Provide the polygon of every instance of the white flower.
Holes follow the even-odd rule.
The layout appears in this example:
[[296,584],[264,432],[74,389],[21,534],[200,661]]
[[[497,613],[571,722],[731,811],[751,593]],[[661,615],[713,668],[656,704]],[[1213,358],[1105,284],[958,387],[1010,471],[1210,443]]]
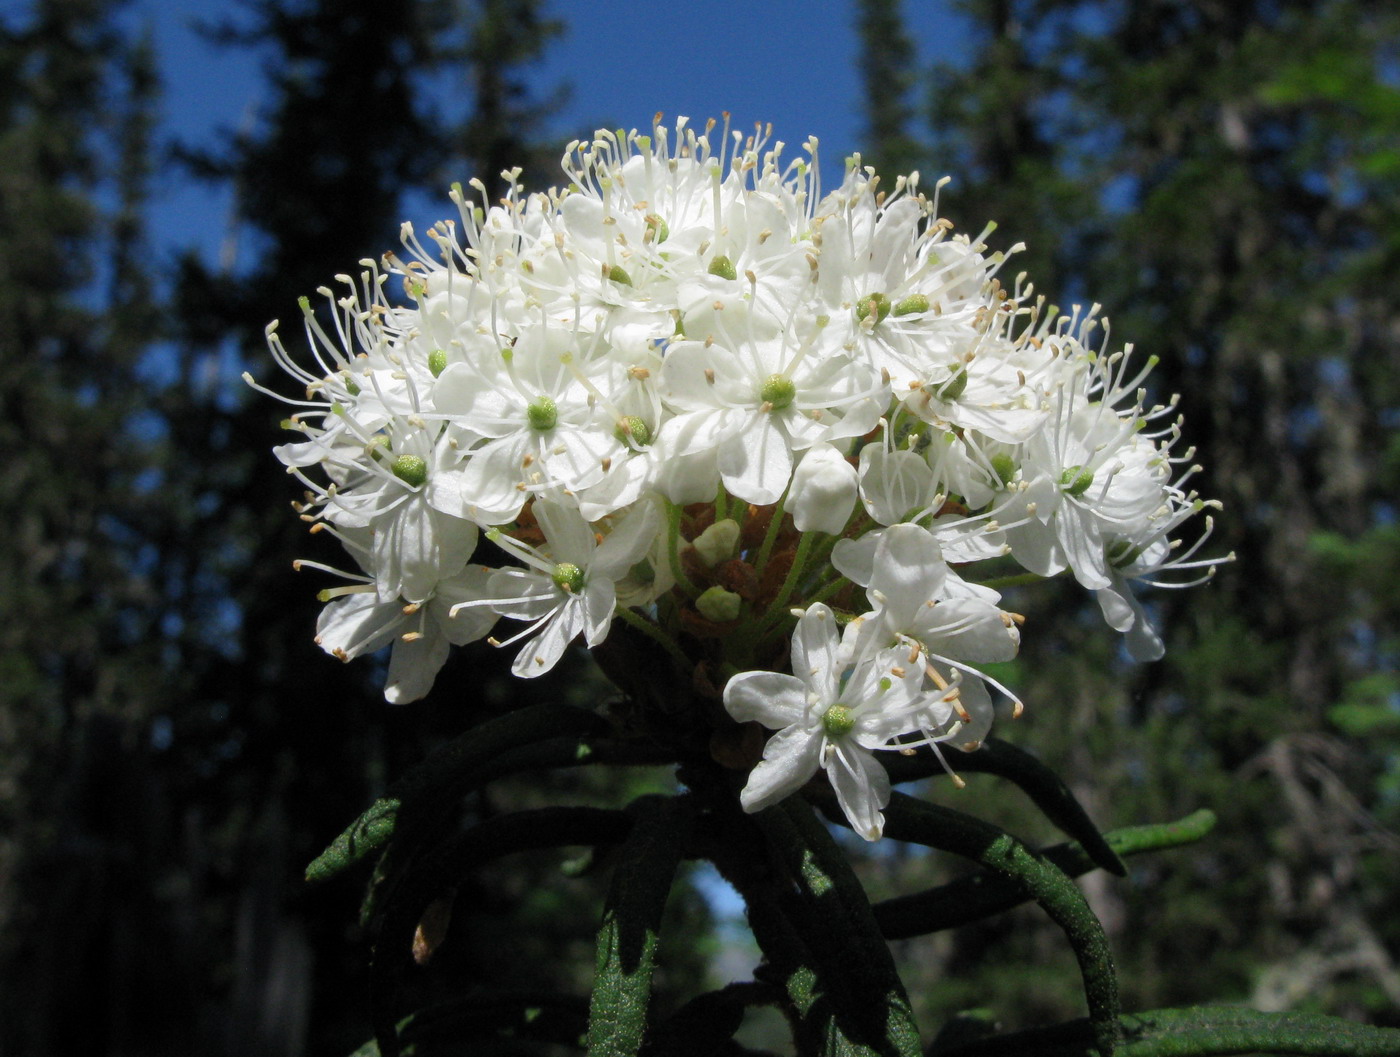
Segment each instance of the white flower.
[[502,645],[532,636],[521,649],[511,669],[520,678],[534,678],[554,668],[568,644],[582,632],[590,648],[606,638],[617,598],[616,584],[650,551],[660,518],[653,504],[640,505],[623,518],[599,544],[592,528],[573,507],[550,497],[539,497],[531,508],[546,538],[546,547],[537,550],[497,532],[491,535],[497,543],[527,563],[528,569],[499,569],[489,580],[490,599],[470,602],[465,605],[489,605],[500,615],[531,622],[529,627]]
[[803,456],[794,473],[787,507],[799,532],[818,531],[836,535],[845,529],[857,497],[858,485],[857,471],[835,446],[823,443],[813,446]]
[[463,645],[487,636],[497,617],[487,609],[470,609],[456,616],[453,611],[468,599],[483,596],[492,570],[484,566],[470,566],[455,576],[439,582],[428,601],[405,604],[402,598],[382,602],[372,589],[333,589],[323,594],[334,598],[318,618],[316,642],[329,653],[345,662],[393,643],[385,691],[385,698],[392,704],[408,703],[425,696],[446,659],[451,645]]
[[787,333],[755,338],[745,326],[747,319],[735,319],[721,339],[675,341],[668,350],[661,372],[661,396],[676,413],[663,427],[659,442],[666,456],[688,456],[713,450],[719,474],[730,493],[760,506],[776,503],[788,486],[796,454],[821,441],[863,434],[875,424],[881,405],[871,398],[879,389],[869,369],[846,359],[816,356],[808,343],[790,341]]
[[724,703],[731,716],[740,721],[756,721],[779,731],[766,744],[762,762],[755,767],[740,797],[745,811],[759,811],[802,787],[820,768],[826,770],[840,805],[856,832],[868,840],[878,839],[883,829],[882,809],[891,795],[888,775],[872,753],[912,728],[911,717],[922,701],[922,671],[914,665],[896,674],[889,654],[866,655],[851,668],[842,660],[839,633],[831,609],[818,603],[805,610],[792,639],[792,675],[760,671],[744,672],[732,678],[725,687]]
[[531,326],[520,333],[513,345],[486,359],[447,366],[432,393],[437,414],[486,439],[469,453],[460,484],[469,515],[491,525],[513,520],[532,493],[546,490],[586,488],[601,481],[611,462],[626,451],[615,435],[615,425],[597,404],[596,391],[620,383],[622,366],[605,361],[589,365],[590,380],[574,363],[574,345],[569,330]]
[[[646,134],[601,132],[568,148],[564,188],[527,194],[512,170],[502,199],[452,191],[460,219],[400,232],[404,249],[339,280],[320,311],[300,302],[311,356],[295,362],[269,327],[271,355],[296,386],[287,423],[295,438],[275,452],[306,492],[295,509],[313,531],[340,538],[364,572],[325,594],[319,640],[344,659],[394,643],[387,696],[406,701],[426,693],[451,644],[484,635],[499,615],[521,621],[514,673],[530,678],[551,670],[571,642],[601,643],[619,613],[697,675],[753,666],[799,613],[790,673],[744,671],[724,691],[731,713],[778,728],[744,794],[748,808],[773,802],[825,767],[854,826],[876,836],[889,786],[874,750],[946,743],[970,749],[989,729],[993,682],[974,667],[1014,656],[1021,631],[988,579],[1005,573],[1004,555],[1043,577],[1071,570],[1136,656],[1156,657],[1163,647],[1130,583],[1211,564],[1171,536],[1207,503],[1186,492],[1171,451],[1180,430],[1151,424],[1171,408],[1145,408],[1141,371],[1103,341],[1090,350],[1097,308],[1056,315],[1021,276],[1008,289],[997,277],[1008,257],[958,234],[912,175],[882,182],[856,156],[837,190],[822,197],[815,139],[789,162],[761,128],[751,136],[681,121]],[[821,599],[851,597],[850,582],[864,588],[869,612],[852,614],[841,637]],[[470,565],[482,528],[508,555],[502,568]]]

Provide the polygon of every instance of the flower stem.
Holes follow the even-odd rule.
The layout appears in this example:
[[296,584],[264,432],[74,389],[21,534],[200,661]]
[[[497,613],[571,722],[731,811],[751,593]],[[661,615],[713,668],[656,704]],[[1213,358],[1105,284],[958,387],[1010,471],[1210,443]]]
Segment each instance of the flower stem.
[[700,592],[693,582],[686,576],[680,560],[678,546],[680,535],[681,508],[667,499],[666,504],[668,519],[668,557],[670,570],[674,578],[691,597],[697,596]]
[[627,607],[618,607],[615,612],[623,621],[649,637],[689,670],[693,665],[692,661],[669,635],[657,625],[648,620],[641,614]]
[[785,607],[797,584],[807,563],[815,533],[807,532],[800,536],[797,550],[792,563],[777,595],[766,611],[740,632],[741,636],[750,628],[753,633],[752,637],[754,641],[760,641],[770,635],[774,627],[778,625],[786,614]]
[[1011,575],[989,579],[981,584],[982,586],[998,590],[1009,587],[1028,585],[1041,582],[1051,578],[1034,573],[1028,572],[1020,574]]
[[784,508],[786,497],[786,493],[779,500],[775,507],[756,560],[754,564],[756,573],[761,578],[765,567],[776,541],[784,514]]

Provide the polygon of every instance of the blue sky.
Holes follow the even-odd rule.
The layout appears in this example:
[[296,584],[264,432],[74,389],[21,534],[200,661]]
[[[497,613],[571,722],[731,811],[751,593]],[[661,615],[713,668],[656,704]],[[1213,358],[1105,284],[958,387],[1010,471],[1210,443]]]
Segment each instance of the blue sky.
[[[586,136],[596,126],[647,127],[658,109],[670,119],[684,114],[697,123],[728,109],[737,129],[771,121],[775,136],[795,149],[809,134],[820,137],[825,173],[840,175],[842,158],[859,147],[861,94],[855,65],[858,43],[853,27],[855,4],[783,0],[658,3],[654,0],[556,0],[547,11],[568,27],[536,69],[541,95],[560,83],[573,86],[570,102],[553,126],[563,139]],[[244,49],[221,49],[207,43],[193,30],[197,21],[241,14],[236,0],[133,0],[128,10],[134,24],[148,23],[154,28],[164,81],[165,133],[196,145],[216,145],[218,129],[234,129],[267,100],[257,57]],[[226,230],[227,194],[168,177],[155,196],[152,239],[161,252],[196,246],[207,255],[215,254]],[[905,17],[922,62],[956,61],[967,40],[964,28],[948,3],[906,3]]]

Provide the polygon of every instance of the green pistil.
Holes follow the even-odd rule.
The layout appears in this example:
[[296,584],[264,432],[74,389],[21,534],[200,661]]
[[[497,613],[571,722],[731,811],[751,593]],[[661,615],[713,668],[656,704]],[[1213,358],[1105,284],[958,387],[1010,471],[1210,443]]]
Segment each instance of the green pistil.
[[632,280],[629,274],[621,266],[614,265],[608,271],[607,278],[617,284],[631,286]]
[[893,308],[893,315],[897,317],[907,315],[925,312],[930,308],[930,302],[926,296],[919,294],[914,294],[899,301]]
[[877,292],[867,295],[859,300],[856,307],[856,315],[858,320],[865,320],[874,312],[876,324],[883,321],[891,311],[891,303],[885,295]]
[[644,420],[636,416],[625,416],[614,433],[615,439],[624,444],[628,444],[629,440],[638,447],[645,447],[650,445],[653,439],[651,429]]
[[827,735],[834,737],[841,737],[850,733],[855,728],[855,720],[848,707],[840,705],[834,705],[823,715],[822,722],[823,728]]
[[733,280],[737,278],[737,271],[732,261],[726,256],[721,255],[714,257],[708,268],[708,273],[728,280]]
[[527,416],[530,426],[536,430],[542,432],[554,428],[557,423],[557,406],[554,400],[546,395],[542,395],[527,406]]
[[1116,568],[1121,568],[1130,564],[1138,558],[1143,552],[1143,547],[1132,543],[1128,540],[1118,540],[1106,545],[1105,554],[1110,565]]
[[1016,462],[1009,454],[999,453],[992,456],[990,460],[991,466],[1000,482],[1004,485],[1009,484],[1015,476],[1018,468]]
[[430,371],[434,377],[440,376],[447,366],[447,355],[445,350],[439,348],[431,351],[428,357],[428,366]]
[[560,563],[555,565],[550,577],[556,586],[563,591],[570,594],[577,594],[584,586],[584,575],[582,570],[572,563]]
[[1064,492],[1072,497],[1081,496],[1092,484],[1094,477],[1092,470],[1080,465],[1076,465],[1068,468],[1063,471],[1060,478],[1060,484]]
[[348,394],[353,397],[360,395],[361,391],[360,387],[352,380],[347,378],[345,383]]
[[395,476],[412,487],[420,487],[425,483],[428,473],[427,465],[424,459],[418,456],[409,454],[405,454],[397,456],[391,465],[391,469]]
[[955,401],[962,395],[966,388],[968,380],[966,366],[959,366],[949,379],[943,383],[934,390],[934,395],[938,398],[945,401]]
[[790,406],[795,398],[797,392],[795,384],[783,374],[773,374],[766,379],[760,388],[759,395],[760,401],[771,406],[771,410],[783,410]]

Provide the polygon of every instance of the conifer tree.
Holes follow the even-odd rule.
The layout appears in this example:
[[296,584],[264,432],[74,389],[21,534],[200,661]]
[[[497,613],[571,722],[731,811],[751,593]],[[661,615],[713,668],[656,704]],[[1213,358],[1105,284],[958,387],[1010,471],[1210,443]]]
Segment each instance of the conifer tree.
[[[234,913],[244,916],[236,972],[219,1016],[242,1034],[221,1041],[231,1051],[253,1044],[260,1053],[293,1052],[299,1024],[310,1021],[312,1044],[350,1051],[369,1033],[362,993],[348,978],[360,972],[361,951],[345,942],[346,924],[356,918],[352,885],[306,890],[300,871],[361,805],[445,734],[454,734],[492,712],[561,694],[560,683],[507,691],[508,658],[486,648],[447,665],[431,698],[404,709],[387,709],[374,673],[338,664],[314,645],[320,574],[290,572],[296,557],[344,563],[268,496],[300,497],[267,448],[295,437],[277,430],[276,414],[223,371],[218,389],[200,389],[201,366],[232,360],[274,385],[262,329],[279,316],[288,347],[301,351],[299,295],[316,295],[326,275],[359,272],[358,262],[400,248],[398,226],[406,198],[428,196],[448,216],[447,182],[477,177],[492,187],[503,168],[558,159],[531,131],[546,114],[523,71],[559,27],[541,17],[537,3],[415,3],[380,8],[341,0],[256,4],[252,23],[218,27],[218,37],[231,44],[271,45],[277,54],[272,102],[255,127],[218,152],[190,158],[200,173],[238,188],[240,220],[260,256],[223,273],[188,259],[178,288],[186,377],[172,399],[173,443],[182,453],[180,491],[204,497],[170,533],[165,544],[181,565],[177,590],[190,701],[175,715],[174,749],[205,760],[236,739],[203,786],[204,854],[239,864],[217,880],[234,893],[220,904],[226,946]],[[561,895],[530,883],[518,876],[466,880],[456,925],[473,939],[446,942],[427,975],[401,950],[403,995],[382,990],[381,1001],[408,1009],[456,981],[463,989],[491,976],[498,984],[516,973],[521,987],[568,981],[591,963],[597,882],[581,882]],[[524,907],[550,942],[536,950],[523,942],[505,975],[490,952],[506,906]],[[438,94],[464,81],[466,110]],[[500,807],[482,799],[463,810],[486,818]],[[268,982],[291,975],[299,987],[272,995]],[[508,794],[524,803],[541,791],[519,787]],[[574,684],[562,696],[591,692]]]
[[[149,39],[132,40],[118,29],[114,2],[36,3],[25,17],[0,26],[0,314],[0,434],[9,453],[0,480],[0,501],[8,526],[0,559],[0,605],[7,617],[0,635],[0,751],[5,779],[0,791],[0,970],[9,983],[0,1002],[0,1048],[43,1056],[148,1041],[165,1030],[158,1022],[142,1023],[134,992],[178,989],[172,951],[158,959],[131,942],[161,915],[142,878],[154,866],[157,823],[139,809],[152,790],[141,765],[153,715],[163,704],[160,647],[148,632],[153,570],[141,545],[144,526],[161,502],[148,471],[154,443],[141,403],[136,372],[149,350],[155,319],[142,227],[156,86]],[[95,996],[84,1017],[72,1016],[74,995],[89,994],[95,976],[126,982]]]
[[[1300,1004],[1375,1016],[1397,986],[1386,887],[1374,883],[1374,862],[1395,839],[1376,825],[1393,733],[1368,672],[1386,666],[1389,609],[1378,601],[1387,551],[1372,528],[1384,513],[1382,460],[1393,431],[1394,388],[1376,378],[1393,364],[1394,293],[1373,280],[1391,253],[1395,172],[1378,153],[1394,103],[1382,75],[1389,16],[1366,6],[1334,1],[1279,5],[1119,4],[1104,6],[995,2],[964,5],[984,41],[968,70],[939,73],[933,136],[973,171],[972,201],[1016,203],[1055,252],[1047,269],[1034,242],[1024,257],[1033,275],[1053,277],[1042,290],[1064,305],[1087,287],[1109,307],[1115,331],[1163,360],[1154,376],[1162,398],[1178,390],[1191,439],[1214,454],[1200,491],[1225,499],[1209,552],[1239,554],[1209,591],[1180,599],[1159,591],[1151,605],[1173,637],[1166,663],[1136,668],[1121,665],[1096,629],[1067,654],[1026,664],[1027,726],[1010,735],[1060,768],[1103,825],[1123,825],[1209,806],[1223,813],[1220,831],[1195,854],[1154,863],[1138,884],[1090,888],[1096,908],[1116,939],[1128,1004],[1143,1007],[1227,995],[1278,1008]],[[965,984],[947,999],[963,1005],[1014,986],[986,930],[947,953]],[[1030,1015],[1052,1015],[1053,989],[1016,974]],[[1057,599],[1023,600],[1029,621],[1074,622]],[[1345,718],[1376,738],[1369,744],[1346,738]],[[1035,940],[999,932],[1028,956]],[[1300,56],[1300,39],[1318,42],[1316,54]]]
[[859,0],[856,18],[861,47],[858,69],[862,79],[865,109],[865,129],[862,141],[864,160],[889,180],[920,168],[923,153],[911,127],[916,117],[916,104],[911,98],[917,87],[918,77],[913,43],[905,27],[899,0]]

